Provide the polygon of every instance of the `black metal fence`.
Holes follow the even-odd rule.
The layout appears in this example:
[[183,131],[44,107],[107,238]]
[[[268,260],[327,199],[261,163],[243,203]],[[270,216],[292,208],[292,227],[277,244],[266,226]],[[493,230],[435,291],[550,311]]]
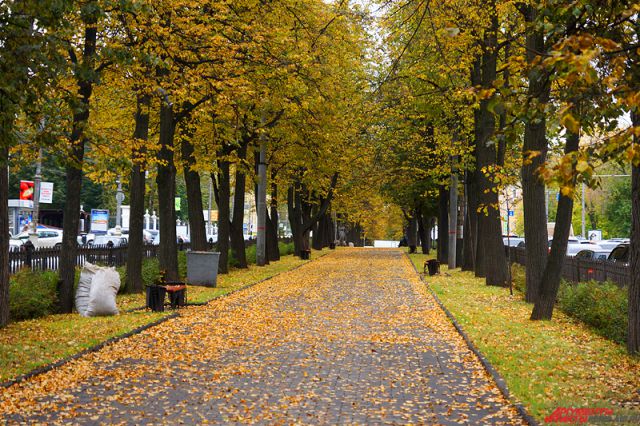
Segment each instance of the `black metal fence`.
[[[9,256],[9,273],[14,274],[24,268],[29,268],[34,271],[54,270],[58,270],[60,254],[61,249],[57,248],[35,248],[29,244],[22,245],[20,250],[10,251]],[[128,246],[124,245],[115,247],[111,245],[92,245],[78,247],[76,257],[76,266],[83,266],[87,262],[91,263],[113,266],[126,266]],[[143,246],[143,258],[155,258],[158,254],[159,246],[157,245],[148,244]],[[177,243],[178,251],[186,251],[191,249],[190,243]],[[245,241],[245,247],[257,244],[255,240]],[[212,250],[216,247],[216,243],[208,243],[208,249]],[[281,242],[290,242],[292,239],[280,239]]]
[[[57,248],[34,248],[29,245],[25,245],[19,250],[9,252],[9,273],[13,274],[24,268],[29,268],[34,271],[53,270],[58,270],[60,258],[61,249]],[[93,245],[78,247],[76,257],[76,266],[83,266],[86,262],[114,266],[122,266],[126,265],[128,246],[126,245],[119,246],[105,245],[97,246]],[[158,249],[158,245],[145,245],[143,248],[143,258],[152,258],[157,257]],[[191,246],[187,243],[178,244],[179,250],[188,250]]]
[[[589,260],[566,256],[563,265],[562,276],[566,281],[575,282],[583,282],[592,280],[600,282],[611,281],[621,286],[625,286],[629,285],[631,277],[630,268],[625,264],[613,262],[605,260]],[[526,252],[524,248],[513,247],[509,247],[511,262],[525,266],[526,262]]]

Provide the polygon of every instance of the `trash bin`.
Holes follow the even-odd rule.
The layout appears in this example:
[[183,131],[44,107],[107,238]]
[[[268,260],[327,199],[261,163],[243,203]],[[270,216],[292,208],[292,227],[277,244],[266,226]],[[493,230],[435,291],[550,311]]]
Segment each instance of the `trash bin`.
[[187,280],[188,284],[210,287],[216,287],[220,252],[196,251],[189,251],[186,253],[187,261]]
[[336,244],[337,243],[333,242],[329,244],[329,247],[332,251],[333,250],[336,248]]
[[186,305],[186,284],[183,282],[167,282],[167,286],[166,288],[169,298],[171,309],[175,309],[178,307],[182,307]]
[[429,275],[431,276],[435,275],[440,273],[439,272],[440,262],[434,259],[432,259],[427,261],[427,266]]
[[166,291],[166,287],[159,285],[147,285],[146,290],[146,306],[155,312],[164,312],[164,303]]
[[310,258],[310,256],[311,250],[302,250],[300,254],[300,258],[303,260],[309,260]]

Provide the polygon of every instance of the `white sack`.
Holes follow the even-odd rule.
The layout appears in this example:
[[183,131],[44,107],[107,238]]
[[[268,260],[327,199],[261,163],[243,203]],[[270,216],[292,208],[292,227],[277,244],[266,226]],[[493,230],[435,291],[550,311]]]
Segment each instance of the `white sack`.
[[120,286],[120,277],[115,268],[99,267],[87,262],[81,272],[76,295],[76,308],[81,316],[99,316],[116,315],[119,313],[116,305],[116,296]]
[[116,297],[121,283],[119,273],[113,268],[101,268],[95,274],[92,281],[89,297],[89,303],[86,312],[86,316],[102,316],[117,315],[119,312],[116,303]]
[[87,262],[81,271],[78,286],[76,292],[75,302],[76,310],[79,312],[81,316],[86,316],[86,311],[88,307],[90,298],[90,291],[93,278],[95,274],[100,268],[97,266]]

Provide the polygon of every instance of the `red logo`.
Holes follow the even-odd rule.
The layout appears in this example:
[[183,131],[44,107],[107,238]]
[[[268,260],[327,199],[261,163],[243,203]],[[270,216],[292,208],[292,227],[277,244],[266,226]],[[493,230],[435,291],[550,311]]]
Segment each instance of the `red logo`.
[[613,410],[608,408],[574,408],[558,407],[553,413],[545,418],[545,422],[550,423],[584,423],[588,422],[590,416],[613,416]]

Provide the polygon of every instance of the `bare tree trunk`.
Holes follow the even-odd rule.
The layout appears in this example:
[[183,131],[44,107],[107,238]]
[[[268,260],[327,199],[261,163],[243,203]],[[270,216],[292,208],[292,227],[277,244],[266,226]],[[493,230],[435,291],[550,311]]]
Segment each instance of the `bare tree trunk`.
[[[634,354],[640,353],[640,164],[634,164],[632,167],[632,192],[631,196],[632,204],[632,218],[630,250],[630,262],[629,266],[631,279],[629,284],[628,293],[628,329],[627,348],[629,353]],[[636,110],[632,114],[632,118],[633,126],[637,128],[640,124],[640,112]],[[640,146],[640,138],[636,135],[634,138],[634,144]]]
[[[558,203],[554,232],[554,236],[550,252],[543,275],[538,298],[536,299],[531,318],[533,320],[550,320],[552,316],[553,310],[556,300],[561,278],[562,268],[566,255],[568,239],[570,232],[573,207],[573,194],[566,196],[561,193]],[[579,135],[576,133],[569,133],[567,139],[565,150],[565,154],[569,154],[578,150],[579,144]],[[575,188],[576,177],[573,177],[570,183],[571,190]],[[575,172],[575,164],[572,164],[573,172]]]
[[[496,184],[492,182],[483,169],[497,166],[497,154],[495,144],[490,143],[491,138],[495,135],[496,122],[493,114],[489,109],[490,99],[485,99],[480,102],[478,118],[478,138],[476,142],[476,164],[479,202],[484,212],[478,216],[478,252],[483,254],[478,260],[479,267],[485,275],[487,285],[507,286],[509,281],[507,260],[502,240],[502,233],[499,210],[498,194],[495,190]],[[491,28],[485,30],[485,45],[482,57],[482,86],[486,88],[493,87],[497,74],[497,38],[498,24],[497,15],[493,13],[491,19]],[[491,1],[491,8],[495,13],[495,2]]]
[[[66,171],[66,195],[63,219],[63,232],[62,249],[60,254],[59,273],[60,281],[58,291],[59,312],[64,313],[71,313],[73,308],[76,258],[77,254],[77,237],[79,225],[80,205],[81,201],[82,171],[86,138],[84,131],[88,122],[90,110],[89,103],[93,88],[92,76],[79,71],[75,74],[78,82],[79,105],[75,108],[72,131],[69,140],[71,147],[68,156]],[[91,13],[86,15],[84,22],[85,27],[84,40],[83,63],[78,67],[84,69],[92,69],[95,62],[97,35],[97,13]]]
[[543,31],[535,28],[536,10],[534,6],[526,6],[524,12],[525,20],[527,24],[526,42],[527,60],[531,67],[528,77],[529,81],[528,94],[530,105],[528,110],[534,112],[525,123],[523,153],[525,158],[530,154],[536,155],[529,160],[523,162],[521,175],[522,179],[526,260],[526,284],[525,301],[532,303],[538,299],[543,273],[547,263],[548,247],[547,218],[545,208],[545,185],[537,174],[537,170],[544,164],[548,147],[546,136],[546,115],[544,108],[549,99],[550,87],[550,81],[548,77],[540,67],[533,65],[539,56],[543,55],[546,49]]
[[173,107],[163,100],[160,109],[160,128],[159,139],[161,148],[158,154],[158,162],[156,182],[158,187],[159,222],[160,243],[158,256],[161,270],[165,272],[166,280],[175,281],[179,279],[177,255],[177,245],[175,199],[176,190],[175,181],[176,172],[173,149],[175,126]]
[[[9,302],[9,238],[8,232],[9,226],[8,197],[9,191],[8,172],[9,156],[8,143],[3,140],[0,143],[0,229],[4,231],[0,233],[0,265],[4,265],[0,269],[0,327],[4,327],[8,324],[10,311]],[[3,122],[1,124],[1,129],[4,135],[9,135],[13,127],[10,119],[3,114],[0,118]]]
[[477,230],[477,210],[478,206],[477,197],[477,189],[475,183],[475,173],[470,171],[466,171],[465,186],[465,199],[466,205],[464,217],[463,238],[464,262],[462,266],[462,271],[475,271],[475,265],[477,241],[476,242]]
[[439,186],[439,204],[438,227],[437,257],[437,260],[442,263],[447,263],[448,259],[448,210],[449,192],[445,186]]
[[421,209],[416,211],[420,214],[417,219],[418,221],[418,233],[420,240],[421,250],[423,254],[429,254],[430,250],[430,237],[429,239],[430,230],[425,223],[426,219]]
[[217,247],[220,254],[218,271],[222,274],[228,273],[228,262],[230,231],[230,166],[228,161],[224,160],[218,160],[218,171],[217,176],[212,176],[213,181],[216,182],[215,187],[215,191],[216,203],[218,207],[218,236]]
[[[245,245],[243,229],[245,196],[246,180],[246,175],[240,164],[237,164],[235,174],[235,186],[233,198],[234,198],[230,235],[231,247],[234,256],[238,263],[239,268],[248,268],[245,250]],[[247,151],[247,145],[243,143],[238,150],[238,158],[242,161],[246,159]]]
[[[127,282],[126,290],[130,293],[138,293],[143,291],[142,271],[143,251],[144,206],[145,202],[145,169],[143,157],[145,153],[144,149],[137,151],[134,156],[130,182],[130,211],[129,234],[127,254],[126,276]],[[137,101],[137,108],[135,118],[135,128],[133,138],[140,140],[148,140],[150,96],[146,95],[139,95]]]
[[208,247],[206,235],[206,226],[204,218],[200,176],[198,172],[193,169],[196,163],[194,152],[194,148],[190,140],[190,135],[185,135],[181,144],[181,151],[184,164],[183,170],[187,193],[188,212],[190,229],[191,249],[195,251],[206,251]]
[[270,213],[268,223],[267,241],[269,260],[272,261],[276,261],[280,260],[280,252],[278,244],[278,223],[279,219],[278,208],[278,188],[275,181],[276,175],[272,170],[271,196],[270,207]]

